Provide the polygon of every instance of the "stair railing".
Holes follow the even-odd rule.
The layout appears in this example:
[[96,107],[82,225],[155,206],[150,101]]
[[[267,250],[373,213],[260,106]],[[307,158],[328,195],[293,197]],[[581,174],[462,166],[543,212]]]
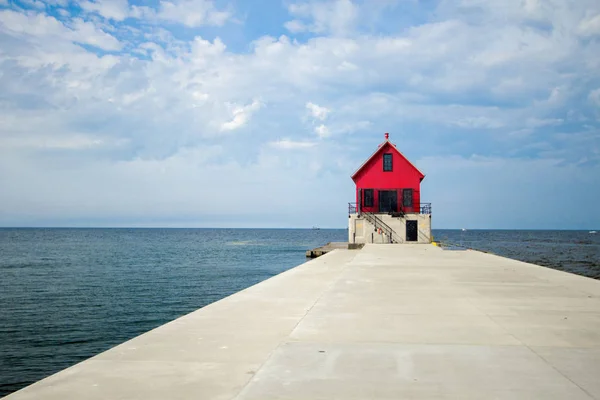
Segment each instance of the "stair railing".
[[375,229],[381,228],[382,232],[388,235],[391,243],[402,243],[403,239],[388,225],[382,220],[374,214],[369,212],[363,212],[362,214],[370,223],[374,225]]

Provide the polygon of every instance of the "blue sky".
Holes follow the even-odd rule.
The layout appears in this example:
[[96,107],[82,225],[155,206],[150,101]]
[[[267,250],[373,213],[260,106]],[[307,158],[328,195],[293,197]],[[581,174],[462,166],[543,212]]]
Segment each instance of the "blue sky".
[[433,228],[472,228],[595,229],[600,227],[600,5],[596,0],[513,0],[231,1],[189,0],[138,1],[0,0],[0,226],[346,227],[348,202],[353,200],[352,172],[372,153],[387,131],[400,150],[427,175],[422,186],[422,198],[433,203]]

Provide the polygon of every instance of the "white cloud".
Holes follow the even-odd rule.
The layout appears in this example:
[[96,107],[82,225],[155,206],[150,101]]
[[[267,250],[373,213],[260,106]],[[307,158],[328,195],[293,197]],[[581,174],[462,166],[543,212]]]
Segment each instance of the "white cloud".
[[317,142],[301,141],[295,141],[288,139],[283,139],[275,141],[269,143],[270,146],[281,149],[288,149],[286,150],[295,149],[307,149],[316,146]]
[[0,138],[0,144],[6,149],[17,150],[24,149],[47,150],[81,150],[97,148],[122,146],[128,143],[124,140],[114,140],[109,142],[106,139],[80,134],[68,136],[63,135],[46,137],[41,135],[30,135],[26,137],[10,137]]
[[105,32],[96,26],[91,22],[87,22],[80,19],[74,19],[68,27],[53,17],[42,14],[37,14],[33,13],[25,14],[10,10],[0,11],[0,30],[13,35],[29,37],[34,37],[38,40],[47,41],[49,46],[52,41],[56,47],[56,40],[60,40],[75,43],[81,43],[97,47],[106,50],[120,50],[123,46],[115,37]]
[[157,8],[146,6],[134,5],[130,6],[127,0],[84,0],[79,4],[85,11],[90,12],[97,13],[105,18],[117,21],[122,21],[129,17],[151,21],[164,21],[181,24],[191,27],[197,27],[206,25],[221,26],[233,16],[230,11],[217,9],[212,0],[160,0]]
[[129,16],[132,18],[140,19],[148,21],[156,20],[156,10],[152,8],[147,6],[143,6],[131,5],[129,12]]
[[31,13],[27,14],[11,10],[0,10],[0,28],[4,31],[12,34],[23,35],[25,34],[33,36],[54,35],[62,35],[70,33],[62,24],[53,17],[40,14]]
[[410,50],[413,44],[412,40],[405,38],[385,37],[377,41],[375,48],[375,52],[381,55],[385,55],[390,56],[396,55],[400,53],[405,53]]
[[233,119],[221,125],[221,130],[226,131],[234,130],[238,129],[243,126],[247,123],[254,112],[261,108],[262,104],[258,100],[254,100],[251,104],[244,106],[231,105],[231,112]]
[[82,43],[97,47],[104,50],[113,51],[117,51],[122,48],[122,44],[113,36],[103,31],[97,27],[91,22],[87,22],[80,19],[73,19],[73,33],[72,40],[75,42]]
[[297,19],[292,20],[286,23],[285,27],[293,33],[308,31],[316,33],[324,33],[343,34],[348,33],[356,22],[358,15],[358,8],[351,0],[335,0],[333,1],[314,1],[297,3],[293,3],[288,6],[288,11],[293,15],[297,17],[309,20],[306,24]]
[[463,128],[472,129],[494,129],[502,127],[503,123],[484,116],[480,116],[476,117],[466,117],[455,120],[450,123],[453,125],[458,126]]
[[227,11],[218,10],[212,1],[206,0],[187,0],[169,1],[161,0],[157,17],[162,20],[180,23],[190,27],[197,27],[203,25],[210,25],[221,26],[231,17],[231,13]]
[[311,116],[321,121],[326,119],[331,110],[325,107],[322,107],[318,105],[311,102],[307,102],[306,104],[306,108],[310,111]]
[[527,127],[537,128],[541,127],[554,126],[562,124],[564,121],[563,119],[553,118],[528,118],[526,122]]
[[568,89],[569,88],[561,87],[554,87],[551,91],[549,96],[548,97],[547,102],[549,105],[558,106],[564,103],[565,100],[567,95]]
[[297,20],[293,20],[286,22],[284,25],[286,29],[293,33],[298,33],[306,31],[308,29],[301,21]]
[[108,19],[112,19],[117,21],[121,21],[127,18],[129,13],[129,6],[127,0],[97,0],[93,1],[85,0],[78,3],[83,10],[90,12],[95,12]]
[[315,128],[315,134],[316,132],[318,136],[323,139],[329,137],[331,133],[328,127],[323,124],[321,124]]
[[578,26],[578,30],[581,35],[586,36],[600,35],[600,14],[583,19]]
[[342,61],[342,62],[337,68],[338,70],[343,71],[353,71],[358,69],[358,67],[354,64],[350,62],[346,61]]

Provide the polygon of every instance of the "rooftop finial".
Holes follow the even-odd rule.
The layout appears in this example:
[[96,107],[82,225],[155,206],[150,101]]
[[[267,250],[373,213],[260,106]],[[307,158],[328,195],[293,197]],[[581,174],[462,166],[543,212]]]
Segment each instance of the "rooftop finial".
[[386,131],[385,135],[384,135],[386,140],[390,139],[389,138],[389,133],[387,132]]

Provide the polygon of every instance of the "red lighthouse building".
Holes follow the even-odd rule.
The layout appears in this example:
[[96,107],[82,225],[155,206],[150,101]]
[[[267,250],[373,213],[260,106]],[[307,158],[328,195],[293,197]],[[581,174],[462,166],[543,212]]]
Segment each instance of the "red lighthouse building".
[[349,220],[350,243],[380,243],[431,242],[431,203],[421,203],[420,186],[425,175],[400,152],[395,145],[389,141],[389,134],[385,133],[385,140],[377,149],[357,170],[351,177],[356,185],[356,201],[349,205],[350,216]]

